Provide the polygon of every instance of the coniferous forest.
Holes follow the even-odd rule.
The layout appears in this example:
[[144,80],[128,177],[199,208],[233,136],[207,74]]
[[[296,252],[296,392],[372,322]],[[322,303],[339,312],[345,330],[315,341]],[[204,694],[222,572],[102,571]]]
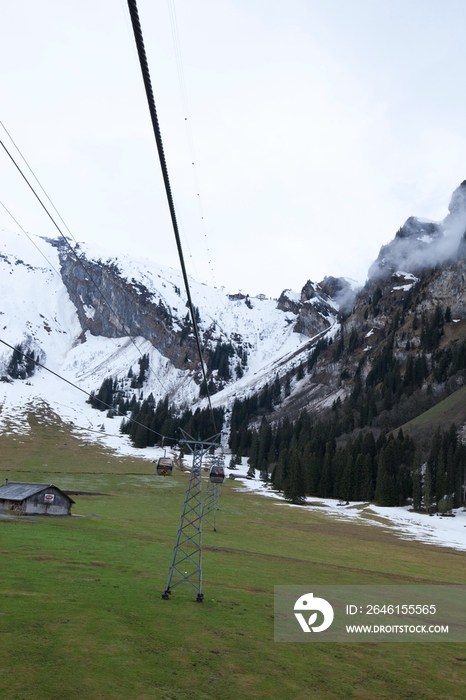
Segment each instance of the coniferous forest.
[[224,419],[224,408],[213,408],[213,416],[208,408],[202,409],[198,407],[193,413],[190,409],[179,410],[169,402],[168,396],[156,402],[151,393],[145,399],[142,391],[136,392],[142,388],[149,372],[149,356],[145,354],[138,360],[139,368],[138,374],[131,369],[124,380],[112,377],[105,378],[97,393],[91,392],[88,402],[96,409],[107,412],[107,417],[124,416],[120,426],[120,432],[128,435],[136,448],[143,448],[163,444],[164,439],[174,444],[181,438],[181,429],[194,437],[212,435],[222,431]]
[[[465,504],[463,485],[465,478],[466,448],[459,439],[455,425],[443,433],[439,427],[434,436],[428,459],[424,464],[413,440],[400,429],[396,435],[392,433],[375,435],[372,430],[360,431],[354,439],[350,439],[342,446],[338,445],[334,423],[317,422],[313,425],[307,412],[303,411],[298,420],[293,423],[286,419],[271,426],[263,416],[259,428],[231,430],[230,447],[234,453],[247,454],[251,468],[260,471],[264,480],[271,480],[273,487],[283,492],[286,499],[298,504],[310,495],[344,500],[373,501],[382,506],[400,506],[412,499],[415,509],[420,509],[422,504],[430,511],[436,503],[438,509],[449,510]],[[239,417],[241,405],[239,401],[234,410],[235,420]]]
[[[293,384],[314,371],[322,352],[332,361],[345,361],[363,342],[354,328],[345,334],[344,327],[333,341],[319,340],[308,354],[307,360],[281,378],[265,385],[261,391],[242,400],[236,399],[233,405],[229,445],[233,453],[247,455],[252,469],[256,469],[291,501],[298,503],[308,496],[339,498],[343,501],[357,500],[372,501],[385,506],[404,505],[410,498],[416,509],[447,511],[465,504],[466,450],[454,425],[446,430],[437,429],[429,449],[417,444],[397,426],[433,406],[463,383],[466,366],[466,342],[457,343],[454,347],[439,348],[445,323],[451,323],[451,312],[437,307],[433,312],[412,320],[413,330],[419,333],[419,343],[412,349],[406,341],[407,358],[403,365],[397,358],[396,349],[400,340],[399,328],[405,321],[402,313],[395,314],[388,327],[381,349],[363,378],[364,357],[352,377],[347,369],[343,369],[340,380],[352,378],[352,390],[345,400],[336,400],[331,408],[317,417],[304,408],[293,422],[287,415],[274,421],[274,414],[289,395]],[[377,314],[382,294],[376,290],[369,302]],[[431,386],[437,387],[435,396]]]

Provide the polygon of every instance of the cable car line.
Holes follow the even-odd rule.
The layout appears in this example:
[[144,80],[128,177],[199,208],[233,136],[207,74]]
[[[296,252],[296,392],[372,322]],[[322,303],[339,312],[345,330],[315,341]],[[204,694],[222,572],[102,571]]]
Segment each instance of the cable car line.
[[[59,379],[65,382],[85,395],[89,398],[91,398],[91,393],[82,388],[41,363],[37,360],[11,345],[4,340],[0,338],[0,343],[6,346],[26,359],[32,362],[39,367],[45,370]],[[152,433],[160,437],[164,440],[169,440],[173,442],[179,442],[178,439],[165,436],[140,422],[129,416],[129,421],[134,423],[139,426],[143,427]],[[98,399],[100,403],[109,409],[116,410],[115,407],[100,399]],[[118,416],[126,418],[126,415],[117,410]]]
[[58,225],[27,178],[1,139],[0,140],[0,144],[3,148],[24,180],[50,219],[62,238],[63,238],[72,252],[74,250]]
[[61,276],[59,272],[53,265],[46,256],[37,245],[25,229],[21,225],[5,205],[1,200],[0,204],[7,213],[33,245],[38,251],[42,257],[46,260],[47,263],[54,272],[61,278]]
[[[11,218],[21,230],[31,243],[45,260],[50,268],[54,271],[60,280],[62,280],[61,274],[50,261],[43,251],[42,251],[29,234],[20,223],[13,215],[1,200],[0,204],[3,208],[8,214]],[[109,338],[113,345],[118,349],[118,345],[113,338]],[[162,383],[162,387],[165,389]]]
[[[29,181],[1,139],[0,144],[3,148],[42,207],[52,222],[78,263],[82,268],[95,288],[97,292],[115,318],[126,332],[129,338],[141,357],[143,356],[143,353],[132,336],[130,330],[120,318],[95,281],[89,269],[87,268],[82,259],[77,253],[54,219]],[[149,370],[160,384],[166,395],[168,395],[168,391],[161,380],[149,365]],[[128,299],[125,294],[125,298]]]
[[181,242],[168,172],[152,86],[148,64],[136,0],[128,0],[128,6],[142,75],[158,153],[174,233],[179,257],[195,336],[207,398],[213,422],[215,427],[215,419],[207,379],[207,375],[202,353],[198,329],[195,316]]
[[34,172],[31,167],[29,163],[18,146],[2,121],[0,121],[0,124],[6,133],[20,155],[42,191],[63,224],[70,235],[77,244],[77,242],[71,231],[57,209],[49,196]]
[[192,168],[194,186],[195,188],[199,217],[208,259],[208,263],[212,277],[213,285],[216,290],[220,302],[224,308],[228,308],[225,302],[218,292],[217,283],[211,259],[211,253],[208,245],[206,228],[202,203],[201,190],[192,128],[184,71],[178,28],[175,4],[173,0],[167,0],[177,69],[184,119],[187,135],[188,146],[190,153],[190,160]]
[[[217,434],[206,440],[195,440],[182,431],[184,438],[182,442],[191,450],[193,457],[192,466],[166,586],[161,598],[168,600],[174,587],[184,582],[197,592],[196,602],[203,602],[204,598],[202,591],[202,482],[201,467],[203,455],[211,449],[218,447],[220,435],[215,428]],[[155,138],[177,247],[194,331],[212,420],[215,427],[215,416],[208,387],[206,370],[203,359],[198,330],[189,285],[168,173],[148,65],[137,7],[136,0],[127,0],[150,114]]]

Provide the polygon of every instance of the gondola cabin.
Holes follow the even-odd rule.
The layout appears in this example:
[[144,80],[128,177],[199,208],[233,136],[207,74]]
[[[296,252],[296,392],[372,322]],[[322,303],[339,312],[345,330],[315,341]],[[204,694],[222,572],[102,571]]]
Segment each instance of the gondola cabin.
[[213,466],[210,471],[209,478],[212,483],[223,483],[225,479],[225,475],[224,468],[221,466]]
[[173,459],[166,457],[161,457],[158,461],[156,471],[157,475],[164,476],[171,476],[173,471]]

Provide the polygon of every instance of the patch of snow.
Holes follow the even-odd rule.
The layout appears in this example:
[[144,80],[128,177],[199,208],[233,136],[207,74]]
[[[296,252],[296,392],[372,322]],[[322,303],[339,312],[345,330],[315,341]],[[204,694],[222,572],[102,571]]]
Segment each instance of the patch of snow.
[[[379,527],[392,529],[398,537],[402,539],[419,541],[424,543],[466,551],[466,510],[462,508],[453,511],[455,517],[444,517],[437,515],[430,516],[426,514],[413,512],[410,507],[383,507],[363,502],[352,502],[348,505],[337,505],[341,502],[336,499],[324,499],[317,497],[308,497],[304,506],[294,506],[286,502],[283,495],[273,490],[270,484],[266,484],[259,480],[257,471],[254,479],[242,479],[242,490],[277,500],[279,505],[291,507],[298,507],[303,510],[317,510],[340,520],[353,520]],[[381,522],[376,518],[382,518],[391,524]]]
[[296,292],[290,289],[287,289],[283,291],[283,295],[285,296],[292,301],[299,303],[301,298],[300,292]]
[[400,291],[398,290],[408,291],[412,287],[414,283],[412,283],[410,284],[402,285],[398,286],[394,286],[392,289],[392,291]]
[[83,305],[83,309],[85,314],[87,318],[92,320],[94,318],[95,314],[96,311],[94,307],[85,305]]
[[396,277],[402,277],[406,279],[411,280],[414,282],[419,282],[419,278],[412,274],[412,273],[401,271],[397,271],[391,276]]
[[409,280],[409,282],[402,285],[394,286],[391,291],[408,291],[415,283],[419,282],[419,278],[418,278],[411,273],[400,271],[396,271],[391,277],[398,278],[404,278],[405,280]]
[[420,223],[429,224],[438,224],[439,222],[425,218],[417,216],[415,217]]

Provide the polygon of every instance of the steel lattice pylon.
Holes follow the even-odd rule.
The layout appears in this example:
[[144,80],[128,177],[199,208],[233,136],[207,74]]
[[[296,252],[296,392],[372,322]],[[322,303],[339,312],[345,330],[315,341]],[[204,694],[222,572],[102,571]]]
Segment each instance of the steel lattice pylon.
[[[203,506],[203,517],[208,524],[212,526],[213,530],[216,531],[216,512],[219,507],[219,501],[221,489],[221,483],[213,483],[209,480]],[[212,458],[212,466],[224,466],[224,458],[223,454],[221,454]]]
[[162,595],[163,599],[168,599],[173,589],[181,583],[185,583],[192,587],[197,593],[196,602],[203,602],[202,583],[202,481],[201,473],[202,459],[205,453],[213,447],[218,446],[219,434],[205,440],[196,440],[183,431],[184,439],[180,442],[186,445],[193,455],[193,462],[180,521],[178,532],[168,576],[166,588]]

